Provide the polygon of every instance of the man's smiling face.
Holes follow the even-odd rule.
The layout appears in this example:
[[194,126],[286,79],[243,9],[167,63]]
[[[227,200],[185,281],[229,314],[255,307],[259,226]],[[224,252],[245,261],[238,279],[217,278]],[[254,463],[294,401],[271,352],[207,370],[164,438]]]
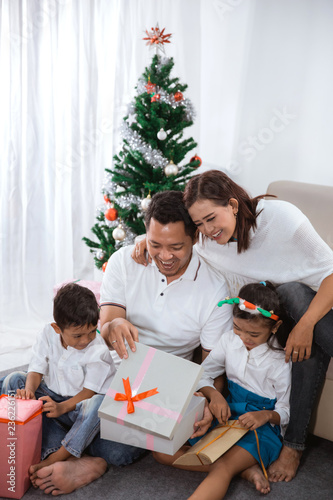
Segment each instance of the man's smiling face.
[[149,227],[147,231],[147,245],[148,251],[161,273],[166,277],[168,283],[177,279],[185,272],[190,261],[192,254],[193,242],[191,237],[185,233],[185,227],[184,222],[180,221],[176,222],[171,222],[164,225],[152,218],[149,223]]

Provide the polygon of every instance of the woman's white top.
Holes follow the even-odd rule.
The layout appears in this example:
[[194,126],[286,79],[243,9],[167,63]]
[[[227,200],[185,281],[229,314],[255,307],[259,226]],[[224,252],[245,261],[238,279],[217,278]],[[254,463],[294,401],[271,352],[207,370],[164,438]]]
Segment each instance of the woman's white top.
[[250,245],[247,250],[239,254],[237,252],[237,242],[232,242],[220,246],[216,241],[205,239],[196,244],[197,251],[202,258],[226,278],[231,296],[238,295],[239,290],[244,284],[268,280],[275,284],[280,284],[293,281],[302,282],[317,291],[323,279],[333,273],[333,252],[317,233],[306,216],[295,206],[287,202],[278,200],[259,200],[257,207],[257,212],[263,211],[257,216],[257,226],[255,230],[250,230]]
[[271,399],[277,399],[274,410],[280,415],[280,424],[283,432],[289,420],[289,403],[291,379],[291,362],[285,363],[285,351],[275,351],[270,348],[267,343],[262,344],[250,350],[247,349],[241,339],[232,330],[223,334],[218,343],[201,365],[204,367],[204,373],[198,384],[197,389],[207,386],[214,387],[213,383],[216,378],[225,372],[229,379],[244,388],[260,396]]

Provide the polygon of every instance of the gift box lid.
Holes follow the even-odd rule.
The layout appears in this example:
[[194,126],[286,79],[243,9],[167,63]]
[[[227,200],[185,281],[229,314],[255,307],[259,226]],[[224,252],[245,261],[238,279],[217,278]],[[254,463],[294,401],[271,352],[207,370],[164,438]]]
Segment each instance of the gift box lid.
[[6,395],[0,395],[0,423],[14,422],[18,424],[26,423],[33,418],[42,413],[43,402],[36,400],[26,400],[20,399],[13,397],[9,397]]
[[140,429],[151,434],[172,439],[177,426],[186,410],[203,370],[201,366],[195,363],[137,342],[135,353],[129,350],[127,359],[123,359],[107,393],[99,410],[99,416],[121,424]]

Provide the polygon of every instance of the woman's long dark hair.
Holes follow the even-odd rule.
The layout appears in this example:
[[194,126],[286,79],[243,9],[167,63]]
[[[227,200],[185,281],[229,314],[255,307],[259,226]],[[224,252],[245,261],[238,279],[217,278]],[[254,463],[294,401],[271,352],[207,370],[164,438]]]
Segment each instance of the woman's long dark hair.
[[249,238],[249,233],[251,228],[256,229],[256,219],[260,212],[256,212],[258,201],[268,195],[263,195],[251,198],[245,190],[233,181],[223,172],[216,170],[210,170],[192,177],[186,185],[184,193],[184,201],[185,205],[188,210],[196,201],[203,200],[210,200],[219,206],[227,206],[231,198],[235,198],[238,202],[238,209],[236,229],[237,233],[237,251],[240,253],[248,249],[250,243]]
[[[242,287],[239,292],[239,297],[267,311],[273,311],[274,314],[278,316],[282,323],[275,334],[272,333],[267,342],[270,348],[274,350],[282,350],[274,346],[274,339],[276,339],[281,347],[284,348],[292,327],[291,319],[287,315],[282,306],[276,289],[273,284],[267,281],[268,282],[256,283],[251,283]],[[237,303],[233,308],[233,317],[262,323],[263,323],[272,330],[277,322],[273,319],[266,317],[261,314],[256,315],[250,312],[240,309]]]

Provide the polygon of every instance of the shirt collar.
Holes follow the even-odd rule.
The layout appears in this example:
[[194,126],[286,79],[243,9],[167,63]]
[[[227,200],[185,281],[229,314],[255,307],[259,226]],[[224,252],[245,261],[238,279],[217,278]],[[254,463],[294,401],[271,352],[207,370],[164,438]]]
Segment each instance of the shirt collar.
[[235,349],[242,351],[247,354],[249,361],[250,359],[253,361],[258,365],[262,364],[261,363],[265,358],[270,348],[266,342],[250,350],[247,350],[241,339],[236,335],[235,334],[236,339],[234,340],[233,345],[234,349],[237,350]]
[[[191,259],[185,271],[178,279],[171,283],[174,283],[178,281],[186,279],[186,280],[195,281],[197,277],[201,264],[197,253],[195,249],[193,247]],[[156,268],[157,272],[159,272],[158,268],[154,260],[153,259],[151,265]]]

